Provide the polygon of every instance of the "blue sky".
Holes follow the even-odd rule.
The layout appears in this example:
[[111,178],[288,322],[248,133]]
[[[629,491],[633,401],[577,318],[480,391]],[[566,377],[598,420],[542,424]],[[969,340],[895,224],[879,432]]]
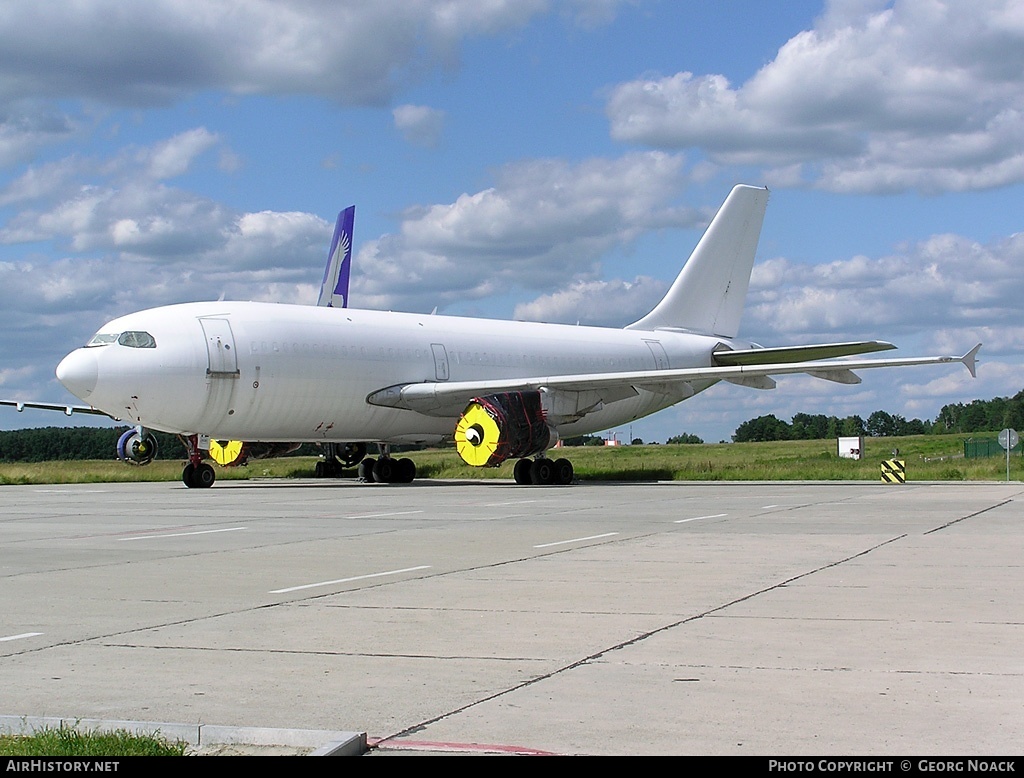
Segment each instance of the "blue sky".
[[[757,414],[898,412],[908,417],[934,418],[943,404],[1017,393],[1021,388],[1024,137],[1024,6],[1007,0],[677,3],[664,0],[374,0],[366,2],[155,0],[146,3],[7,0],[0,16],[0,285],[0,394],[3,398],[72,401],[52,376],[57,361],[112,317],[155,305],[219,297],[313,303],[337,210],[357,205],[353,306],[621,326],[645,314],[670,284],[709,219],[735,182],[769,185],[772,192],[741,334],[766,345],[877,338],[895,341],[902,354],[962,353],[984,341],[979,377],[942,367],[866,372],[861,386],[843,387],[805,377],[783,378],[771,393],[723,385],[619,433],[657,441],[686,431],[717,442]],[[64,418],[0,409],[0,427],[42,426]]]

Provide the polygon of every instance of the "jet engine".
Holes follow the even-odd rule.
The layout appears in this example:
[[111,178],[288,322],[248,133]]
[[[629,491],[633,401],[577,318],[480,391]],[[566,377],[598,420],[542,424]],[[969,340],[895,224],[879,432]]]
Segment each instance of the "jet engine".
[[158,448],[157,441],[153,433],[138,429],[128,429],[120,436],[116,448],[118,458],[127,463],[141,466],[150,464],[157,455]]
[[455,442],[460,457],[468,464],[474,466],[497,466],[507,459],[517,457],[527,457],[548,450],[558,439],[557,432],[548,424],[543,410],[539,391],[494,393],[471,400],[461,416],[455,431]]

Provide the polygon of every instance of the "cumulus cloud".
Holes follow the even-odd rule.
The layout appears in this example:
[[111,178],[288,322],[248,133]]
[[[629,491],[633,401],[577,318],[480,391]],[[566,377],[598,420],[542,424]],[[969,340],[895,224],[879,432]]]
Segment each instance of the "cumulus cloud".
[[571,284],[566,288],[537,298],[530,302],[516,305],[513,317],[518,320],[564,323],[576,323],[595,326],[623,326],[644,316],[658,303],[668,289],[666,281],[638,275],[633,281],[612,280],[578,281]]
[[1013,0],[897,0],[893,3],[832,1],[814,27],[791,38],[770,62],[743,84],[734,85],[722,75],[685,72],[621,84],[612,91],[606,107],[614,138],[669,149],[702,147],[713,160],[725,164],[753,164],[767,169],[768,183],[809,185],[840,192],[938,191],[983,189],[1024,181],[1024,10]]
[[85,96],[111,103],[134,105],[166,104],[196,90],[219,89],[239,94],[318,94],[345,104],[382,104],[399,88],[420,78],[425,71],[453,64],[462,39],[516,29],[549,6],[544,0],[445,0],[362,0],[358,2],[323,3],[300,0],[253,0],[241,6],[232,0],[152,0],[137,5],[108,0],[85,3],[57,0],[42,4],[25,0],[10,0],[0,15],[0,98]]
[[396,107],[392,112],[396,128],[401,132],[406,141],[414,145],[433,148],[439,144],[444,122],[445,115],[443,111],[426,106],[405,104]]
[[613,247],[627,244],[649,230],[665,227],[692,227],[707,218],[706,212],[669,204],[684,183],[682,157],[655,152],[631,154],[615,160],[593,159],[574,164],[559,160],[535,160],[509,165],[498,172],[495,187],[458,197],[454,202],[413,209],[405,214],[399,231],[365,243],[356,260],[360,273],[353,281],[356,295],[372,307],[421,310],[516,289],[552,289],[571,281],[596,280],[601,256]]
[[1024,233],[986,245],[947,233],[906,246],[893,255],[878,258],[858,257],[817,265],[795,263],[785,259],[773,259],[754,266],[743,330],[779,342],[800,342],[919,333],[931,333],[925,346],[956,354],[978,341],[987,342],[986,353],[1019,353],[1020,333],[1019,300],[1024,288],[1019,268],[1024,260]]

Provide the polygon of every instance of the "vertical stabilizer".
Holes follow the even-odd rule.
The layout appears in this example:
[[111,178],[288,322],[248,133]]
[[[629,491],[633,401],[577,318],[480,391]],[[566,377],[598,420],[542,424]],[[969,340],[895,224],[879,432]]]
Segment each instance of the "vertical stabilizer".
[[652,311],[626,329],[653,330],[659,328],[676,328],[701,334],[731,337],[737,335],[769,193],[767,189],[738,184],[732,190],[663,299]]
[[355,205],[353,205],[339,213],[330,249],[317,305],[323,307],[347,307],[348,302]]

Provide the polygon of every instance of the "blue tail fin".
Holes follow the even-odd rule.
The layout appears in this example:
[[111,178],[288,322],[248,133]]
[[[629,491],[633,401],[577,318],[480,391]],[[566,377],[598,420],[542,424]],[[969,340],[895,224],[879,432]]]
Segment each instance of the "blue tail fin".
[[347,307],[348,303],[355,206],[353,205],[339,213],[330,249],[317,305],[323,307]]

